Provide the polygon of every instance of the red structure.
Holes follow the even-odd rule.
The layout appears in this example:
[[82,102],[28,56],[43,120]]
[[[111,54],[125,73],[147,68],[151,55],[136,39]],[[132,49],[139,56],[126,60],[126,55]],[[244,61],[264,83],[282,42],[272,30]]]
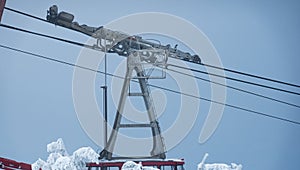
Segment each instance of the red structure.
[[[144,168],[145,167],[152,167],[157,168],[163,170],[184,170],[183,166],[185,162],[183,161],[185,160],[144,160],[136,161],[136,160],[133,162],[139,163],[140,161]],[[105,161],[97,163],[86,163],[86,168],[87,166],[89,170],[121,170],[122,165],[127,161],[125,160],[118,160],[114,161]],[[31,168],[31,164],[20,162],[15,161],[10,159],[0,157],[0,169],[9,170],[32,170]]]
[[7,0],[0,0],[0,23],[1,21],[1,20],[4,9],[6,1]]
[[[139,160],[141,161],[132,160],[136,163],[142,162],[141,163],[143,167],[152,167],[157,168],[163,170],[184,170],[183,164],[184,166],[184,160],[161,160],[154,160],[148,159],[150,160]],[[115,161],[108,161],[96,163],[87,163],[86,167],[87,166],[89,170],[121,170],[122,165],[126,162],[126,160],[120,161],[122,160],[117,160]]]
[[1,158],[0,156],[0,169],[9,170],[31,170],[31,165],[26,163],[20,162],[16,162],[16,161],[4,158]]

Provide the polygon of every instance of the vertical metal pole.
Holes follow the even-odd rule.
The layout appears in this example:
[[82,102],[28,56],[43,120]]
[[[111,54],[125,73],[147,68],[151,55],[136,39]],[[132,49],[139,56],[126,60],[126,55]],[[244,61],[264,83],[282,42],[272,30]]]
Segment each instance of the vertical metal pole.
[[104,80],[104,86],[101,86],[101,87],[103,90],[103,115],[104,121],[103,128],[104,134],[103,138],[104,142],[104,148],[106,148],[107,144],[107,118],[108,120],[107,115],[107,109],[108,111],[107,106],[107,53],[106,44],[106,40],[103,41],[105,41],[104,44],[105,48],[104,65],[104,73],[105,71]]
[[107,145],[107,86],[101,86],[101,87],[103,90],[103,116],[104,120],[103,124],[104,123],[103,125],[104,137],[103,136],[104,142],[104,149]]
[[0,22],[1,24],[1,20],[4,9],[6,1],[7,0],[0,0]]

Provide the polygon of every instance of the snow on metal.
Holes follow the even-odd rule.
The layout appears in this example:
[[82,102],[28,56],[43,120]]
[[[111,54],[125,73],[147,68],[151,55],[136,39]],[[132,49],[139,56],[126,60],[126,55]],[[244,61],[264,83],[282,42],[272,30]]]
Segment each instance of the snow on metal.
[[238,165],[234,163],[231,163],[231,165],[229,165],[221,163],[206,164],[204,163],[206,160],[208,156],[208,153],[206,153],[203,158],[201,162],[198,165],[198,170],[242,170],[242,165],[240,164]]
[[47,161],[41,160],[43,159],[38,159],[36,162],[31,165],[32,169],[33,170],[40,170],[38,169],[47,170],[85,170],[89,169],[86,166],[86,162],[98,162],[98,158],[99,156],[92,148],[88,147],[83,147],[77,150],[71,155],[69,155],[65,147],[62,139],[59,139],[55,142],[53,142],[47,145],[47,151],[49,154]]

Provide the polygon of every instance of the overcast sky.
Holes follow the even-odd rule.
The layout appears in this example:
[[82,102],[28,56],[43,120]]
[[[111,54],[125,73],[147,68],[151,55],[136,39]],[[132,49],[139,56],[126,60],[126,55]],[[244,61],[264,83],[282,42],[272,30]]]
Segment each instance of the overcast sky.
[[[177,2],[168,0],[138,1],[129,0],[121,1],[89,1],[75,2],[70,0],[58,1],[38,1],[31,0],[25,1],[9,0],[5,6],[26,12],[36,16],[45,18],[47,9],[55,3],[60,9],[74,14],[76,22],[93,26],[101,26],[121,17],[140,12],[160,12],[175,15],[188,21],[194,25],[206,35],[216,49],[224,67],[272,78],[300,85],[299,73],[300,33],[300,3],[295,0],[282,1],[256,0],[250,2],[234,0],[208,1],[183,1]],[[66,147],[70,153],[83,146],[90,146],[95,150],[103,150],[85,132],[81,126],[74,108],[72,91],[74,67],[67,66],[0,48],[0,113],[1,117],[0,130],[1,139],[0,148],[0,156],[31,163],[35,162],[38,158],[47,159],[46,144],[61,138],[65,141]],[[297,169],[300,155],[300,126],[290,123],[226,107],[221,121],[215,132],[208,141],[203,144],[198,143],[199,135],[209,109],[210,103],[194,99],[194,102],[200,102],[194,126],[186,137],[175,147],[166,153],[168,158],[185,158],[187,169],[195,169],[205,153],[210,153],[207,162],[239,163],[243,165],[243,169],[268,170]],[[0,27],[0,44],[24,50],[73,63],[77,61],[82,48],[72,45],[6,29]],[[289,106],[235,91],[227,88],[227,103],[300,122],[299,108]],[[84,43],[90,38],[88,36],[25,17],[5,10],[2,19],[3,23],[51,35]],[[157,94],[165,97],[167,103],[159,120],[163,131],[171,126],[177,115],[176,111],[180,96],[172,93],[158,90]],[[299,105],[299,96],[260,88],[231,81],[227,81],[228,85],[241,88]],[[95,81],[95,97],[102,111],[102,95],[100,87],[104,83],[102,75],[98,75]],[[300,92],[299,89],[240,76],[235,77],[293,91]],[[108,71],[114,72],[116,68],[124,59],[115,55],[108,55],[109,59]],[[210,98],[210,84],[197,80],[201,97]],[[172,79],[149,81],[160,86],[177,89]],[[112,124],[116,108],[109,96],[109,121]],[[165,44],[169,39],[171,46],[175,45],[175,39],[157,36]],[[191,68],[206,69],[201,66],[189,64]],[[111,77],[108,82],[110,96],[112,91],[111,86]],[[182,30],[181,34],[192,36],[189,32]],[[141,102],[137,100],[134,106],[141,107]],[[227,72],[226,76],[236,76]],[[208,78],[207,76],[198,74],[197,76]],[[185,50],[189,48],[178,45]],[[103,69],[103,65],[99,65],[99,69]]]

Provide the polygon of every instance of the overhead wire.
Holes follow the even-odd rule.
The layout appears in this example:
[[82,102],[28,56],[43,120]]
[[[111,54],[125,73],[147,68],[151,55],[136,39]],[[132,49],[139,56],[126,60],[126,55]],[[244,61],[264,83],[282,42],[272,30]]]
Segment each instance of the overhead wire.
[[270,78],[260,76],[252,74],[239,71],[237,71],[235,70],[222,67],[220,67],[208,64],[202,63],[199,64],[207,67],[210,67],[216,69],[227,71],[229,72],[238,74],[246,76],[255,78],[264,80],[277,83],[286,85],[300,88],[300,85],[295,84],[291,83],[278,80]]
[[217,77],[224,78],[230,80],[239,82],[243,83],[257,86],[265,88],[274,90],[283,92],[296,95],[300,95],[300,93],[292,91],[279,88],[266,85],[261,84],[248,81],[240,79],[234,78],[227,76],[217,74],[203,71],[195,69],[185,67],[172,64],[168,64],[168,66],[176,67],[182,69],[188,70],[199,73],[204,74],[205,74]]
[[[95,50],[99,50],[100,49],[95,49],[95,46],[92,46],[77,42],[55,37],[26,30],[6,25],[2,24],[0,26],[6,27],[7,28],[14,29],[20,31],[25,32],[36,35],[61,41],[88,48]],[[201,65],[202,65],[231,72],[248,76],[256,78],[262,79],[279,83],[297,87],[300,87],[299,85],[288,83],[281,81],[254,75],[253,74],[245,73],[229,69],[201,63]],[[47,20],[16,10],[6,7],[5,8],[5,9],[36,19],[40,20],[41,21],[49,23]],[[299,93],[294,92],[276,88],[263,85],[261,87],[269,88],[271,89],[299,95]],[[296,105],[286,102],[264,96],[264,99],[265,98],[282,103],[297,107],[299,107],[300,106]],[[67,64],[72,66],[90,70],[91,71],[95,71],[102,74],[105,74],[98,70],[92,70],[88,68],[85,68],[81,66],[77,66],[73,64],[69,63],[62,62],[63,64]],[[233,87],[228,87],[234,89],[258,96],[263,97],[263,96],[258,94],[258,95],[252,92],[247,91]],[[249,84],[256,85],[260,86],[262,84],[252,83],[254,82],[240,81]],[[194,71],[202,73],[208,74],[210,73],[203,72],[199,70],[192,69],[191,71]],[[223,77],[224,78],[230,79],[231,80],[238,81],[240,80],[229,77]],[[192,97],[196,97],[198,96],[193,96],[176,91],[178,92],[178,93]],[[229,105],[225,103],[223,103],[224,105],[229,107],[235,105]],[[210,74],[210,75],[222,77],[221,75]],[[232,107],[237,109],[241,107],[236,106]],[[57,62],[61,60],[59,60],[53,59],[55,60],[51,60]],[[206,99],[206,101],[215,102],[208,99]],[[114,76],[109,73],[106,74],[108,75],[112,76]],[[158,86],[152,85],[149,86],[156,87]],[[247,109],[243,111],[252,111]],[[268,115],[269,118],[270,116],[274,118],[272,115]],[[288,120],[288,121],[293,122],[292,120]],[[44,58],[47,59],[51,59],[49,58]],[[215,83],[217,82],[213,82],[211,83]],[[263,113],[260,115],[264,115]],[[205,100],[205,97],[204,99],[201,100]],[[243,110],[244,108],[240,109]]]
[[[44,34],[38,33],[15,27],[3,24],[0,24],[0,26],[11,29],[32,34],[39,36],[40,36],[61,41],[75,45],[88,48],[94,50],[96,50],[101,51],[95,46],[87,45],[85,44],[73,41],[55,37]],[[195,76],[193,77],[204,81],[208,81],[212,83],[227,87],[242,92],[250,94],[267,99],[274,101],[292,106],[299,108],[300,106],[295,104],[276,99],[266,96],[255,93],[245,90],[231,86],[227,85],[224,85],[220,83],[214,82]],[[179,67],[177,68],[189,70],[201,73],[207,74],[224,78],[232,79],[234,78],[229,77],[225,77],[220,75],[209,73],[202,71],[188,68],[170,64],[168,64],[168,66]],[[174,72],[176,70],[173,70],[169,68],[166,68],[169,70]],[[240,80],[236,79],[238,81],[242,81],[244,80]],[[261,85],[259,84],[258,84],[259,86]],[[251,83],[253,82],[248,82]],[[272,88],[274,87],[269,87]]]
[[[222,105],[235,109],[244,111],[250,113],[263,116],[270,118],[275,119],[294,124],[299,125],[300,125],[300,122],[276,116],[253,110],[234,105],[217,101],[216,101],[202,97],[182,92],[168,88],[163,87],[151,84],[147,84],[151,87],[154,87],[160,89],[170,92],[182,95],[187,96],[198,99],[217,104]],[[122,79],[126,79],[124,77],[110,73],[106,73],[102,71],[93,69],[83,66],[68,62],[56,59],[42,55],[33,53],[34,52],[25,51],[20,49],[14,48],[0,44],[0,47],[6,49],[17,52],[25,54],[44,59],[63,64],[68,65],[74,67],[76,67],[94,72],[102,74],[106,74],[109,76],[118,78]],[[131,81],[135,82],[139,81],[133,80]]]
[[[101,50],[99,49],[98,49],[94,46],[92,46],[81,43],[64,39],[51,36],[43,34],[30,31],[3,24],[0,24],[0,26],[7,28],[32,34],[44,37],[61,41],[75,45],[92,49],[93,50]],[[268,97],[253,93],[254,92],[247,92],[244,90],[238,90],[241,91],[251,94],[265,98],[282,103],[286,103],[285,104],[297,107],[300,107],[297,105],[293,104]],[[212,75],[211,73],[209,73],[198,70],[191,69],[191,71],[194,71],[206,74],[208,74]],[[223,103],[226,106],[238,109],[240,107]],[[251,112],[251,110],[242,108],[239,110],[249,111],[252,113],[256,113],[256,111]],[[175,65],[171,65],[171,64],[168,66],[174,66],[178,67],[182,69],[188,69],[190,68],[186,68]],[[191,95],[178,92],[181,94],[192,97]],[[206,101],[209,101],[209,99],[202,98],[198,98]],[[221,104],[220,103],[213,101],[210,102]],[[292,120],[288,120],[288,119],[285,121],[293,122]],[[213,74],[215,76],[216,76],[223,77],[219,75]],[[224,77],[222,78],[225,78],[234,79],[229,77]],[[233,87],[234,88],[230,87],[228,88],[236,89],[237,91],[237,88]],[[149,86],[156,87],[158,86],[152,85]],[[273,117],[272,115],[268,115],[268,117]],[[80,66],[75,66],[78,67],[83,68]],[[258,115],[261,112],[257,112]],[[264,113],[261,113],[261,115],[264,115]],[[105,74],[101,72],[100,72],[98,73]],[[173,91],[169,89],[168,91]],[[93,71],[97,71],[95,70],[90,70]],[[73,64],[69,64],[67,65],[71,65]],[[89,68],[85,68],[83,69],[87,69]],[[241,80],[235,79],[239,81]],[[251,82],[250,82],[248,83],[253,83]]]
[[[100,52],[100,49],[95,46],[88,45],[81,43],[56,37],[31,31],[11,26],[10,25],[0,24],[0,26],[11,29],[23,32],[28,33],[35,35],[44,37],[61,41],[75,45],[79,46],[84,47],[95,50],[99,50]],[[281,103],[296,107],[300,108],[300,106],[290,103],[276,99],[262,95],[245,90],[231,86],[227,85],[225,85],[215,82],[211,81],[195,76],[193,77],[204,81],[209,81],[209,82],[223,86],[225,86],[232,89],[238,90],[238,91],[254,95],[260,97],[264,98]],[[169,64],[168,66],[178,67],[182,69],[191,69],[175,65]],[[174,72],[180,73],[181,72],[173,70],[169,68],[167,69]],[[209,74],[209,73],[201,71],[199,71],[200,73]],[[185,76],[189,76],[191,75],[187,75]],[[183,74],[182,72],[181,74]],[[223,76],[222,78],[224,78]]]
[[[298,95],[300,95],[300,93],[292,91],[274,87],[261,84],[248,81],[230,77],[212,73],[199,70],[185,67],[180,66],[171,64],[168,64],[168,66],[176,67],[182,69],[188,70],[199,73],[206,74],[218,77],[224,78],[230,80],[239,82],[243,83],[257,86],[265,88],[283,92]],[[14,30],[23,32],[35,35],[52,39],[68,43],[79,46],[88,48],[94,50],[101,51],[99,47],[85,44],[73,41],[64,39],[63,38],[59,38],[52,36],[35,32],[8,25],[0,23],[0,26],[3,27]]]
[[21,11],[13,9],[8,7],[4,7],[5,10],[8,10],[22,15],[35,19],[45,22],[48,22],[46,19],[38,17],[35,16]]
[[207,82],[215,84],[226,87],[227,88],[231,89],[245,93],[253,95],[259,97],[263,98],[280,103],[295,107],[300,108],[300,106],[296,104],[291,103],[281,100],[266,96],[267,95],[263,95],[246,90],[232,86],[225,84],[220,83],[215,81],[213,81],[197,76],[196,76],[186,73],[181,72],[173,69],[167,68],[166,70],[173,72],[190,77],[201,80]]
[[[267,81],[273,82],[286,85],[300,88],[300,85],[295,84],[278,80],[261,76],[256,75],[239,71],[227,68],[221,67],[216,66],[204,63],[201,63],[199,64],[208,67],[210,67],[216,69],[223,70],[229,72],[246,76],[255,78],[260,79]],[[28,14],[24,12],[7,7],[4,7],[4,9],[29,17],[35,19],[48,23],[51,23],[45,19],[29,14]],[[277,88],[269,88],[271,89],[286,92],[288,93],[300,95],[300,93],[288,91],[289,90],[280,90]],[[241,82],[254,85],[256,85],[258,84],[256,83],[250,83],[246,81],[239,81]],[[228,79],[235,81],[237,80],[235,79],[230,79],[228,76]],[[268,88],[268,87],[259,85],[257,86]]]
[[65,39],[52,36],[44,34],[31,31],[16,27],[0,23],[0,26],[5,28],[12,29],[18,31],[27,33],[32,34],[34,35],[43,37],[56,40],[64,42],[75,45],[88,48],[95,50],[101,50],[95,46],[93,46],[81,43],[78,42]]

